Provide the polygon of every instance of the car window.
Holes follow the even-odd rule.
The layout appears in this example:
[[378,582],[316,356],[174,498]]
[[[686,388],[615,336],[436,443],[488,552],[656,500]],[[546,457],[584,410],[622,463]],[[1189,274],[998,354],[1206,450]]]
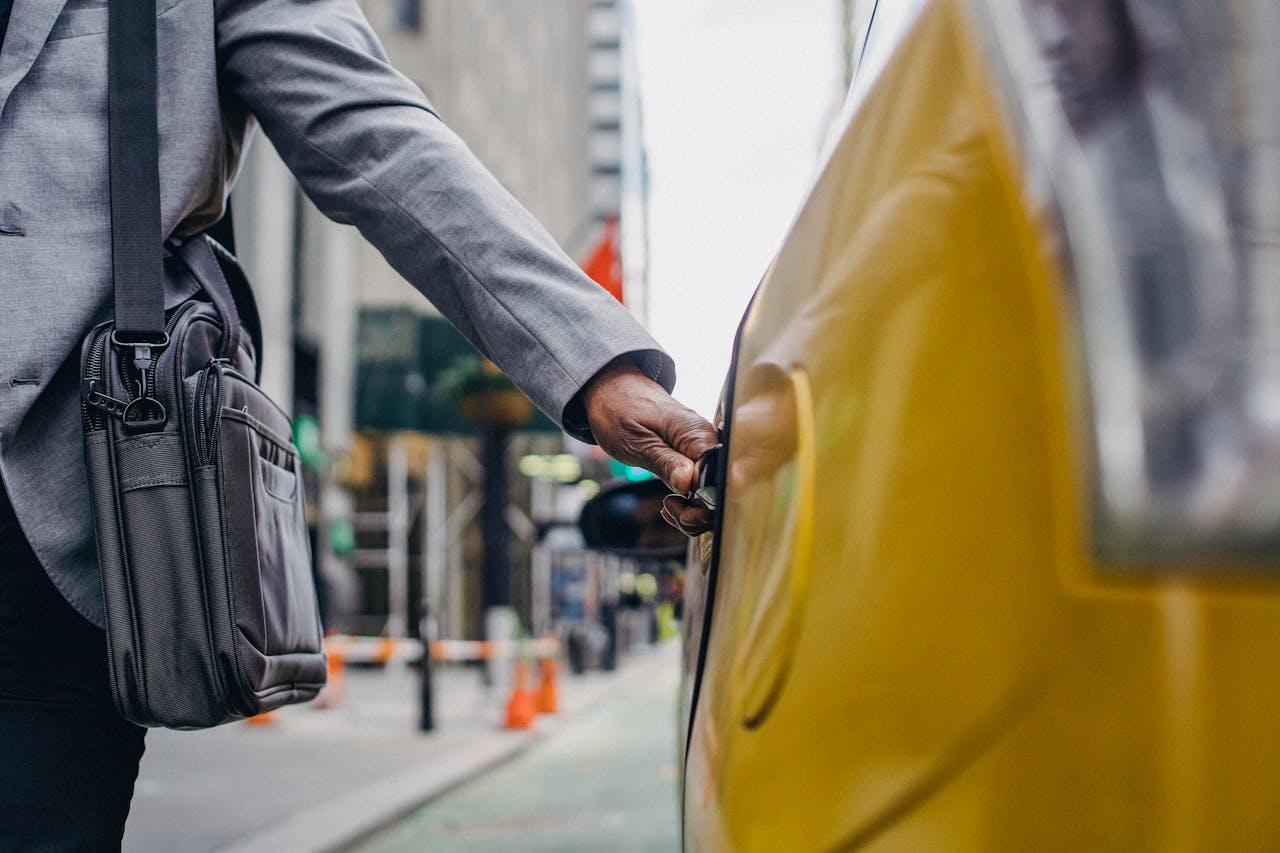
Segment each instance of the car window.
[[983,0],[969,4],[1003,62],[996,79],[1019,134],[1035,208],[1043,212],[1066,277],[1091,415],[1090,433],[1096,548],[1123,561],[1165,555],[1219,553],[1280,545],[1280,299],[1275,282],[1280,242],[1280,106],[1274,90],[1280,78],[1280,5],[1268,0]]

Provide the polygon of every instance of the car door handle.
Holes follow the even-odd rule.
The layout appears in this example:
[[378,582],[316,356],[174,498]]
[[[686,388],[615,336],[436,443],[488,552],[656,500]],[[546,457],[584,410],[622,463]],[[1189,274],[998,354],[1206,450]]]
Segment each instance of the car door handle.
[[[787,373],[794,409],[793,491],[790,496],[789,542],[782,542],[786,550],[775,558],[757,554],[762,563],[749,573],[760,581],[760,589],[745,630],[740,636],[753,638],[739,649],[735,657],[733,682],[738,686],[735,702],[737,715],[743,727],[754,728],[764,721],[782,692],[795,654],[811,582],[815,537],[817,458],[816,420],[813,393],[807,373],[798,366]],[[784,532],[770,530],[769,538]],[[777,577],[776,572],[786,572],[786,578]],[[779,589],[777,593],[769,594],[771,588]]]

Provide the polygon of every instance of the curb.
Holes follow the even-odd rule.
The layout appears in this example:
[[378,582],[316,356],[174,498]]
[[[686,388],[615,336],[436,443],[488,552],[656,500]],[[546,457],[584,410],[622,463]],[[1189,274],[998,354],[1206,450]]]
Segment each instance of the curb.
[[460,737],[473,743],[432,760],[429,766],[412,768],[345,795],[291,815],[266,830],[219,849],[219,853],[338,853],[397,821],[418,808],[517,756],[555,729],[548,727],[537,731],[499,734],[495,737],[477,738],[474,731],[458,732]]
[[588,686],[570,708],[549,718],[540,716],[534,729],[526,731],[493,731],[480,737],[475,729],[459,729],[435,735],[457,740],[457,747],[421,766],[412,768],[307,809],[289,815],[271,826],[217,849],[216,853],[340,853],[399,821],[417,809],[513,759],[547,737],[554,735],[581,713],[588,711],[609,693],[619,674],[611,672],[608,677]]

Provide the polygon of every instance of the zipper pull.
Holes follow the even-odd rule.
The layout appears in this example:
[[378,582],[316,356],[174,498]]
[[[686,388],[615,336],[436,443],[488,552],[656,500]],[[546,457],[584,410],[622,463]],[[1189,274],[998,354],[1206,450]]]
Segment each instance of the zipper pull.
[[123,418],[126,409],[129,404],[124,401],[111,397],[97,390],[95,380],[89,383],[89,390],[83,397],[84,402],[88,405],[117,417]]
[[153,362],[152,347],[150,344],[140,344],[133,347],[133,362],[135,367],[140,373],[145,374],[150,368]]

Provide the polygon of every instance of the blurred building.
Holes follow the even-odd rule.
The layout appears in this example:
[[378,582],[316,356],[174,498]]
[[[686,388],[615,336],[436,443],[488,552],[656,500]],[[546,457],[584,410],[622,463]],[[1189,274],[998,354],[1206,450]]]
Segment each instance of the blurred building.
[[867,34],[873,19],[878,0],[838,0],[840,20],[842,71],[841,94],[848,91],[860,61]]
[[841,17],[841,34],[842,70],[843,88],[847,91],[852,81],[856,63],[857,47],[856,43],[857,39],[855,27],[855,8],[858,4],[857,0],[839,0],[839,5]]
[[[419,293],[406,283],[353,228],[331,224],[307,201],[267,141],[257,138],[233,197],[238,251],[255,284],[264,324],[264,386],[279,400],[292,402],[294,415],[317,427],[314,516],[318,562],[335,595],[332,623],[363,633],[413,633],[421,599],[430,598],[443,632],[456,637],[478,634],[476,509],[478,477],[474,440],[459,425],[426,413],[437,374],[465,345]],[[643,318],[645,311],[647,181],[630,10],[625,0],[545,0],[535,4],[493,0],[376,0],[362,5],[396,66],[422,88],[441,115],[495,175],[545,226],[568,253],[581,262],[600,261],[622,280],[626,303]],[[545,581],[532,576],[536,522],[555,512],[550,483],[513,478],[513,602],[527,627],[545,629]],[[563,439],[545,430],[520,437],[513,453],[559,452]]]

